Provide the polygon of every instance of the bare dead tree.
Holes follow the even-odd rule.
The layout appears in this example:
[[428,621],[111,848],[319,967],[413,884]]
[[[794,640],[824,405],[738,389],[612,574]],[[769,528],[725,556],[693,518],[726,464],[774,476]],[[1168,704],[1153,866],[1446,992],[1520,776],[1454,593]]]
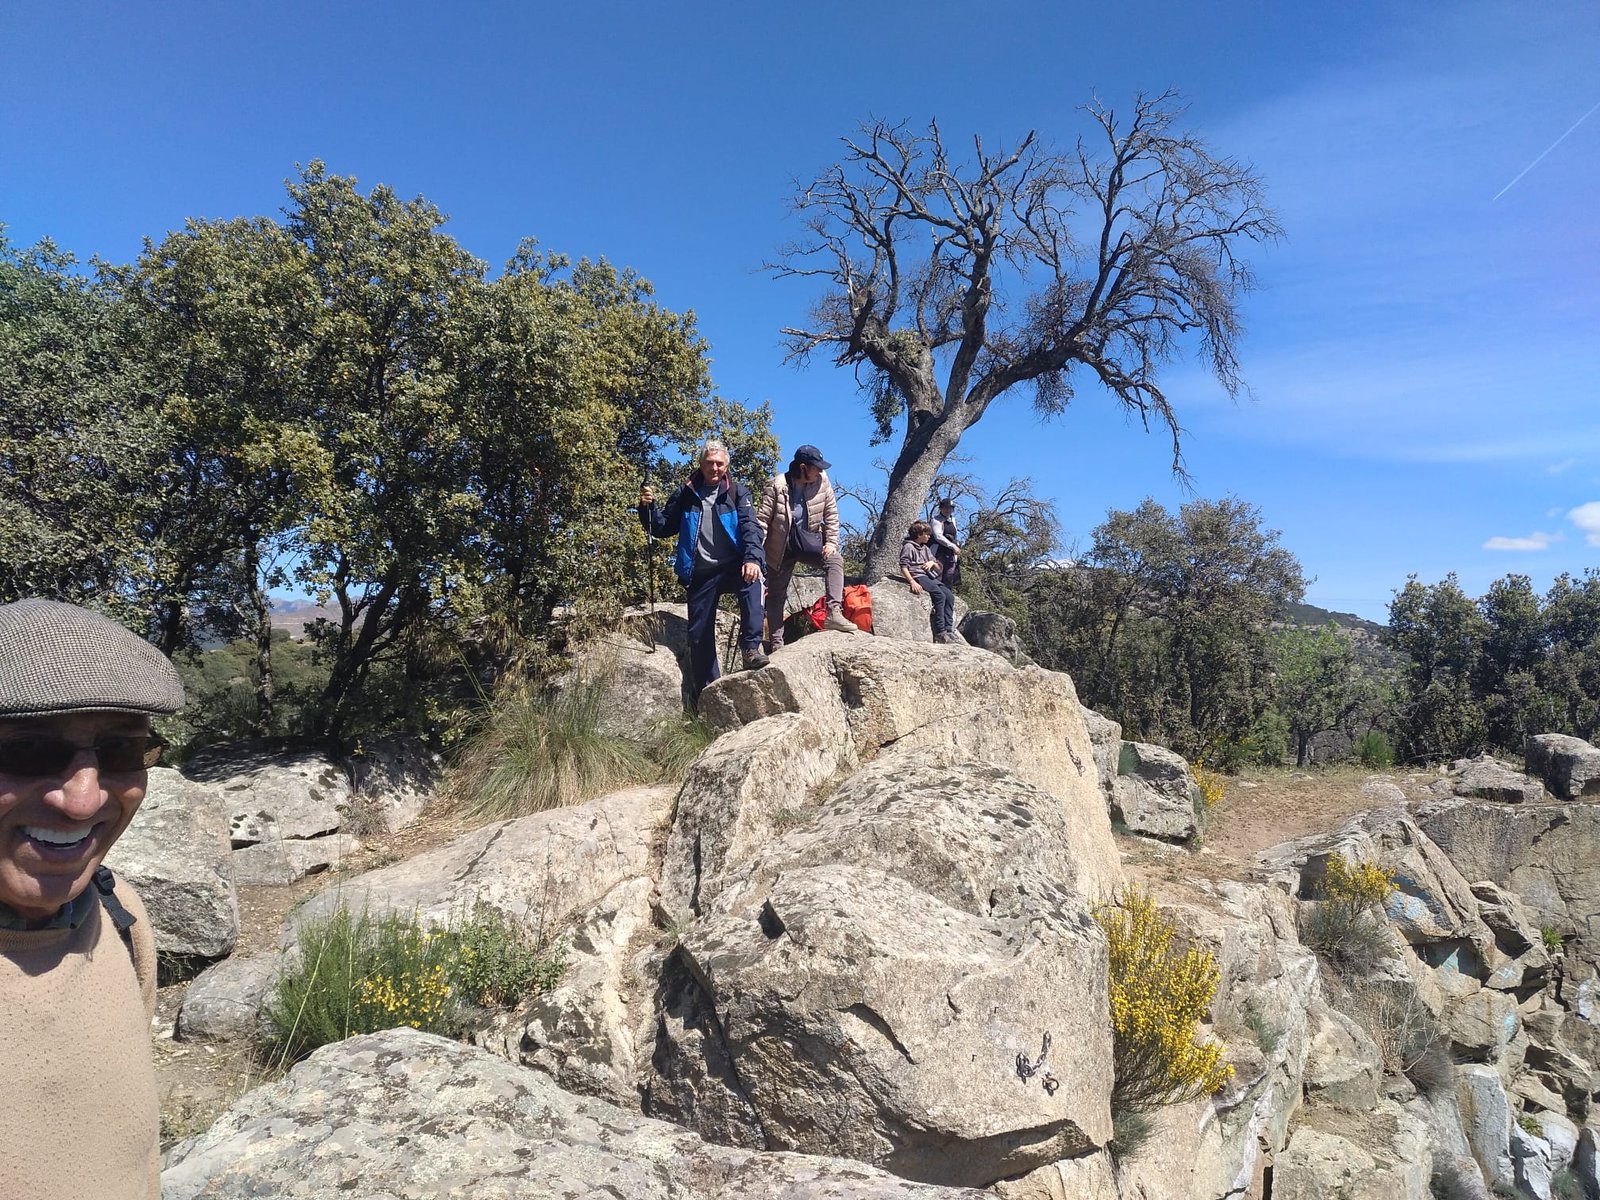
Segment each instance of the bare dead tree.
[[1035,406],[1045,415],[1059,415],[1073,398],[1072,368],[1085,368],[1127,410],[1171,433],[1173,470],[1182,475],[1181,425],[1158,379],[1158,368],[1195,337],[1210,368],[1231,395],[1241,386],[1235,349],[1242,332],[1235,301],[1253,285],[1249,266],[1235,255],[1240,243],[1275,239],[1281,231],[1250,166],[1214,156],[1203,142],[1174,128],[1182,109],[1173,93],[1138,98],[1127,122],[1097,102],[1086,109],[1099,131],[1067,153],[1050,152],[1031,131],[1014,149],[990,151],[975,137],[971,163],[952,162],[936,122],[924,134],[874,121],[843,142],[847,153],[793,200],[810,233],[769,266],[777,275],[825,281],[807,327],[783,329],[795,359],[827,347],[838,364],[856,369],[877,421],[875,443],[889,441],[904,416],[900,445],[867,547],[866,574],[875,578],[892,567],[901,532],[916,514],[940,466],[996,399],[1022,384],[1032,385]]

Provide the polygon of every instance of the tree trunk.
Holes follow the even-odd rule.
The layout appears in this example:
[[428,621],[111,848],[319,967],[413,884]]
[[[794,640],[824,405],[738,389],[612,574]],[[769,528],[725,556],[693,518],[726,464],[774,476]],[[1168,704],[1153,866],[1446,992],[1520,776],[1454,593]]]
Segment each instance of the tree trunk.
[[259,736],[270,736],[274,722],[274,685],[272,665],[272,627],[269,601],[258,574],[252,569],[256,558],[252,555],[247,564],[252,568],[251,598],[255,621],[256,645],[256,671],[255,690],[256,708],[255,731]]
[[182,644],[185,612],[182,596],[175,596],[161,602],[158,612],[156,646],[165,655],[170,658],[176,653]]
[[908,430],[905,442],[891,469],[887,491],[877,522],[868,538],[864,574],[868,582],[899,575],[898,558],[908,525],[923,517],[922,506],[937,473],[958,443],[962,430],[958,423],[947,416],[927,419],[914,431]]

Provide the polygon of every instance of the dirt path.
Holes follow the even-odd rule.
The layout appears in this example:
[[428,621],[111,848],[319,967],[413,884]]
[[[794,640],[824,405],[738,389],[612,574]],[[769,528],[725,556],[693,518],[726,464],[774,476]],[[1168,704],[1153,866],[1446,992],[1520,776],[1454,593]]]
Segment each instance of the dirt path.
[[1283,770],[1254,772],[1226,779],[1224,798],[1212,809],[1203,847],[1230,861],[1246,865],[1259,851],[1303,836],[1332,831],[1350,817],[1382,805],[1362,792],[1362,785],[1379,773],[1413,797],[1438,775],[1415,771],[1376,773],[1360,767],[1339,767],[1312,771]]

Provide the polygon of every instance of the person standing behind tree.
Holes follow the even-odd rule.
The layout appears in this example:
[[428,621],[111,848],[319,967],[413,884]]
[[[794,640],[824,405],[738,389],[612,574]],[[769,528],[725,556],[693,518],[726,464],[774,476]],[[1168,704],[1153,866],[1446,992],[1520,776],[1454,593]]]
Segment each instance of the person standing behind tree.
[[759,669],[769,662],[761,650],[762,618],[762,551],[760,529],[747,491],[729,475],[729,451],[721,441],[707,440],[702,450],[699,466],[659,511],[654,504],[653,490],[647,486],[641,490],[638,512],[642,526],[654,536],[678,535],[672,559],[674,572],[687,588],[688,644],[694,698],[720,674],[716,649],[716,617],[718,600],[724,592],[736,592],[740,600],[742,661],[745,669]]
[[852,633],[860,631],[841,611],[844,571],[838,544],[840,526],[836,496],[825,472],[830,466],[816,446],[799,446],[787,471],[776,476],[765,490],[757,516],[763,532],[768,581],[766,611],[769,645],[774,652],[783,646],[786,596],[796,563],[823,567],[825,574],[826,617],[823,629]]
[[960,585],[960,560],[961,552],[958,542],[953,499],[947,497],[938,501],[936,513],[929,522],[934,553],[941,565],[943,582],[953,589]]
[[932,531],[928,522],[916,521],[909,526],[899,559],[901,572],[914,596],[927,591],[932,602],[930,617],[931,632],[936,643],[958,643],[961,639],[952,631],[954,593],[942,580],[942,569],[929,544]]

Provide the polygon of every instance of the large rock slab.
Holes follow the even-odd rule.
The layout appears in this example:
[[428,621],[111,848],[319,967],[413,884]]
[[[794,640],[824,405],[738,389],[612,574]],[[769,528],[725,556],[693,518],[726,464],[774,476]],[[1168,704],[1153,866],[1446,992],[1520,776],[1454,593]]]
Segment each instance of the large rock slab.
[[982,611],[972,611],[959,621],[958,632],[968,644],[997,654],[1017,666],[1029,661],[1016,622],[1004,614]]
[[1279,889],[1235,881],[1212,881],[1201,878],[1190,882],[1191,901],[1165,908],[1186,940],[1212,953],[1221,979],[1211,1010],[1215,1031],[1226,1045],[1235,1080],[1224,1093],[1162,1111],[1155,1134],[1120,1174],[1125,1196],[1146,1200],[1169,1200],[1249,1194],[1258,1185],[1268,1157],[1282,1148],[1303,1098],[1314,1016],[1323,1009],[1317,960],[1296,938],[1292,900]]
[[641,943],[653,940],[650,880],[640,878],[622,882],[572,923],[562,939],[563,970],[556,986],[521,1005],[505,1019],[476,1037],[475,1042],[511,1060],[544,1071],[566,1090],[637,1110],[650,1041],[651,996],[633,962]]
[[286,885],[310,875],[324,872],[362,849],[359,839],[341,832],[315,838],[301,839],[273,839],[243,847],[233,852],[233,866],[236,883],[241,886]]
[[360,837],[400,830],[415,821],[435,798],[442,778],[442,760],[417,738],[399,735],[366,739],[358,750],[343,761],[352,782],[352,794],[346,812],[341,828]]
[[1157,745],[1124,741],[1120,745],[1117,774],[1113,782],[1112,802],[1113,814],[1131,832],[1173,841],[1186,841],[1198,831],[1196,804],[1198,791],[1187,762],[1181,755]]
[[[692,975],[712,1000],[736,1075],[771,1147],[843,1154],[914,1179],[980,1186],[1100,1147],[1110,1137],[1110,1027],[1105,996],[1105,948],[1085,906],[1069,897],[1023,898],[1008,920],[974,916],[881,871],[835,864],[784,871],[766,890],[759,909],[721,912],[686,931],[680,950]],[[1037,1077],[1018,1068],[1045,1058]]]
[[1464,760],[1452,765],[1451,791],[1457,796],[1508,803],[1537,802],[1545,798],[1545,789],[1540,782],[1517,771],[1508,764],[1486,755],[1476,759]]
[[1015,668],[985,651],[959,646],[926,647],[892,639],[841,636],[803,638],[762,670],[722,678],[701,694],[701,712],[717,729],[730,730],[785,711],[802,713],[817,725],[824,745],[837,748],[837,770],[843,775],[887,746],[944,757],[940,761],[973,760],[1000,766],[1053,795],[1074,827],[1073,842],[1081,848],[1085,895],[1092,900],[1109,899],[1123,878],[1078,697],[1069,676],[1031,666]]
[[[897,577],[871,583],[869,589],[873,603],[873,634],[878,637],[932,644],[931,617],[932,603],[927,592],[913,596],[904,581]],[[953,603],[953,627],[959,629],[970,609],[958,594]]]
[[[824,1146],[912,1177],[939,1182],[988,1183],[1103,1144],[1109,1133],[1109,1025],[1105,1009],[1104,944],[1082,895],[1095,882],[1064,809],[1052,794],[988,762],[942,762],[930,751],[898,747],[885,752],[819,803],[807,821],[772,837],[746,865],[705,889],[705,915],[683,932],[676,959],[685,975],[671,984],[648,1110],[686,1121],[708,1136],[733,1143],[816,1151]],[[1044,1054],[1039,1071],[1018,1071]]]
[[344,768],[319,750],[289,745],[275,739],[256,739],[205,747],[184,764],[184,774],[217,790],[228,808],[233,846],[238,847],[280,838],[310,838],[339,830],[352,792],[350,780]]
[[170,959],[215,959],[231,952],[238,938],[240,921],[231,857],[228,812],[215,792],[186,780],[176,770],[151,768],[146,795],[134,819],[108,855],[105,863],[135,886],[145,903],[160,954]]
[[651,867],[651,846],[658,842],[674,796],[671,786],[646,786],[613,793],[581,805],[487,825],[404,862],[362,874],[320,892],[294,913],[282,940],[291,943],[299,924],[328,917],[340,905],[355,911],[415,913],[424,921],[443,925],[480,903],[550,932],[595,903],[623,881],[648,875]]
[[1081,706],[1082,716],[1089,736],[1100,785],[1108,804],[1112,799],[1115,780],[1118,774],[1122,743],[1122,730],[1120,724],[1085,706]]
[[280,1081],[246,1094],[203,1135],[173,1147],[162,1175],[162,1200],[231,1200],[267,1196],[282,1200],[319,1200],[344,1195],[403,1200],[548,1200],[552,1197],[594,1195],[649,1200],[980,1200],[975,1192],[915,1184],[856,1163],[801,1155],[755,1153],[707,1144],[686,1130],[559,1090],[551,1080],[470,1046],[400,1028],[335,1044],[318,1051]]
[[689,702],[686,605],[658,605],[654,617],[638,612],[614,633],[582,644],[572,651],[573,667],[552,681],[557,692],[582,685],[598,690],[602,727],[615,734],[639,738],[659,722],[681,718]]
[[1592,957],[1600,946],[1600,806],[1584,803],[1508,806],[1484,802],[1439,801],[1420,808],[1416,817],[1424,832],[1446,852],[1461,874],[1472,881],[1490,881],[1516,894],[1526,904],[1539,924],[1576,932],[1580,949]]
[[1358,1111],[1369,1111],[1377,1106],[1383,1070],[1381,1053],[1365,1030],[1353,1019],[1323,1004],[1315,1011],[1311,1042],[1304,1077],[1308,1100]]
[[816,723],[804,713],[785,712],[743,726],[713,742],[690,769],[681,788],[663,862],[660,884],[663,906],[678,920],[703,909],[717,893],[727,870],[749,861],[783,828],[808,819],[814,808],[817,790],[836,774],[841,749],[828,741]]
[[231,1041],[254,1037],[259,1031],[262,1006],[280,968],[275,955],[228,958],[209,967],[192,981],[184,994],[176,1025],[176,1035],[182,1040],[213,1041]]
[[1525,756],[1529,773],[1542,780],[1546,789],[1558,799],[1571,800],[1600,793],[1600,750],[1583,740],[1572,736],[1551,733],[1533,736],[1528,739]]
[[1514,1164],[1511,1157],[1510,1144],[1513,1116],[1500,1074],[1491,1065],[1469,1064],[1457,1068],[1457,1088],[1463,1121],[1470,1149],[1491,1188],[1513,1189],[1516,1185]]
[[1352,1200],[1427,1200],[1429,1189],[1431,1155],[1425,1127],[1415,1116],[1386,1100],[1376,1110],[1353,1119],[1330,1113],[1315,1115],[1297,1129],[1287,1148],[1278,1156],[1273,1169],[1273,1200],[1330,1200],[1333,1196]]

